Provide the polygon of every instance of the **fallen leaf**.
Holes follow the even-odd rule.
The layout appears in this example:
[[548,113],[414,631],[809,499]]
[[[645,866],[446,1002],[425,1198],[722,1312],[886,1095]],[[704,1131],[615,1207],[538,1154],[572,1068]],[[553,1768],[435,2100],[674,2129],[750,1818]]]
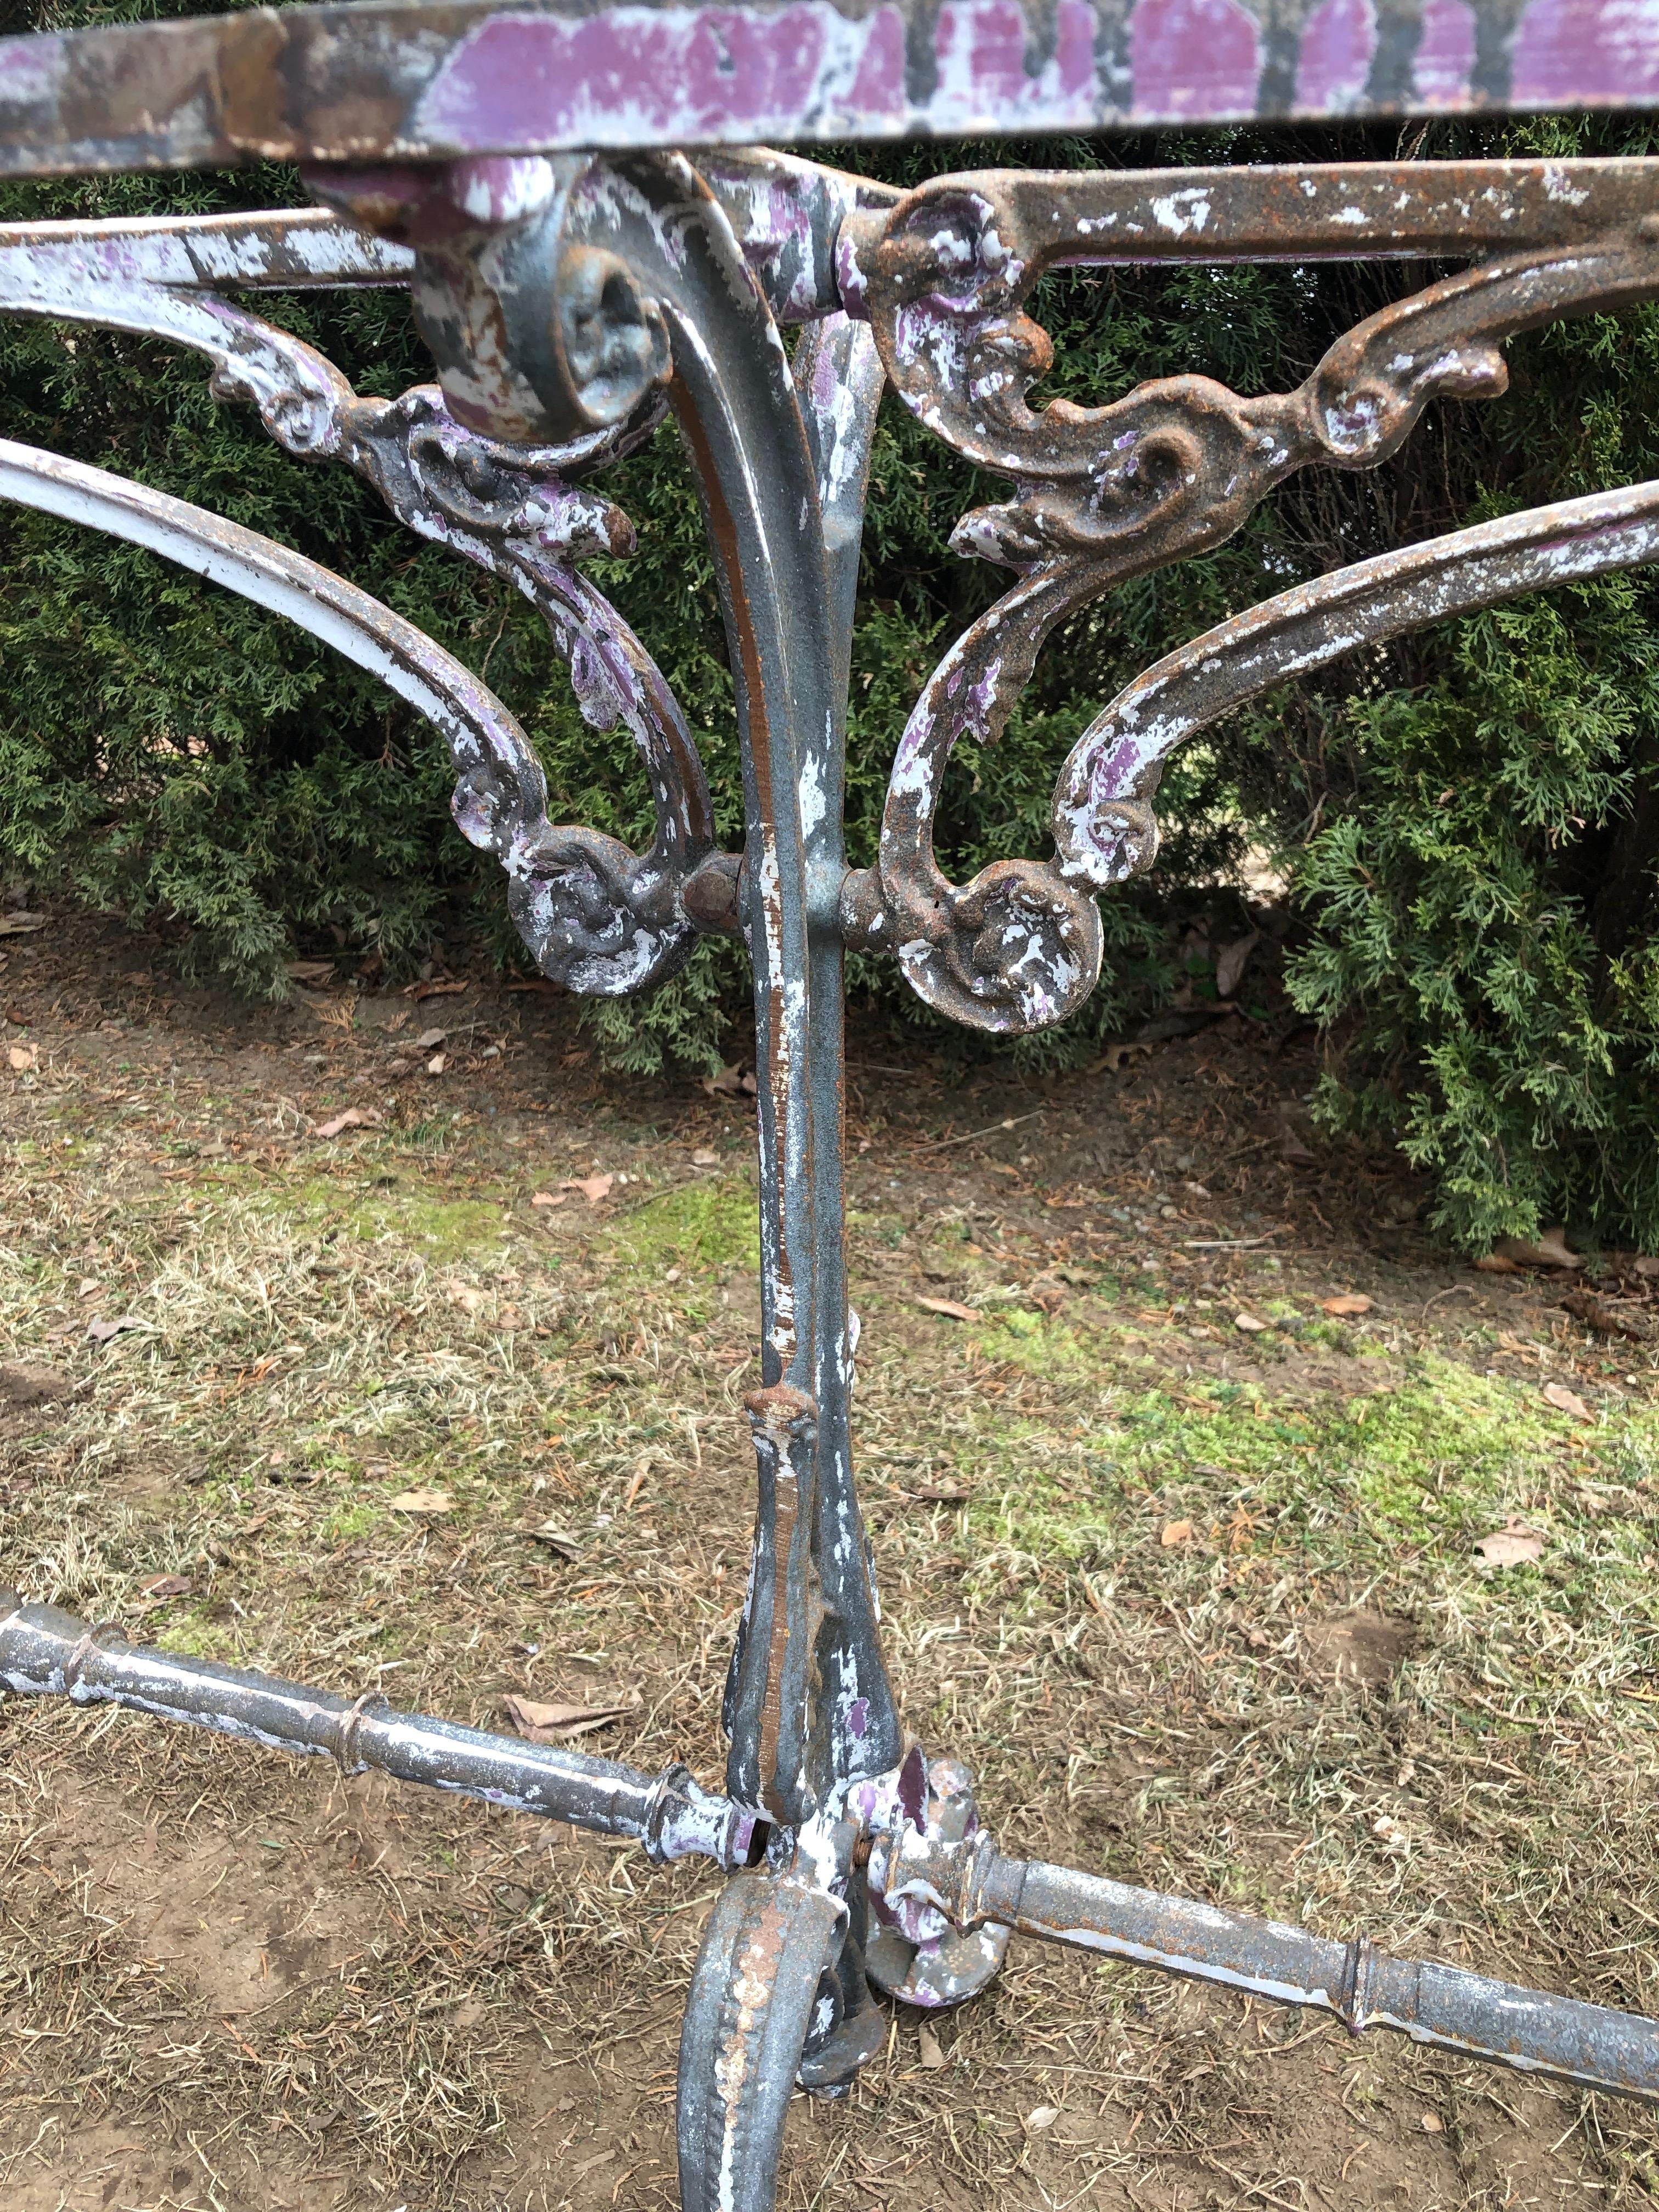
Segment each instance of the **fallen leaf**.
[[1172,1548],[1186,1543],[1193,1535],[1193,1522],[1187,1518],[1168,1522],[1164,1527],[1160,1535],[1160,1543],[1163,1547]]
[[1223,947],[1215,965],[1215,985],[1218,1000],[1231,1000],[1251,955],[1261,939],[1261,932],[1252,930],[1246,936]]
[[1248,1312],[1241,1311],[1234,1316],[1234,1325],[1237,1329],[1248,1334],[1264,1333],[1270,1325]]
[[904,1494],[919,1502],[939,1503],[964,1502],[973,1495],[971,1487],[963,1484],[917,1485]]
[[349,1030],[355,1028],[357,1011],[357,1001],[355,997],[343,994],[311,1002],[312,1011],[318,1019],[325,1024]]
[[565,1192],[553,1193],[539,1191],[532,1194],[531,1202],[533,1207],[541,1208],[556,1207],[568,1202]]
[[1151,1054],[1151,1045],[1138,1040],[1119,1041],[1107,1045],[1099,1057],[1091,1065],[1086,1073],[1091,1074],[1103,1072],[1115,1074],[1127,1059]]
[[1565,1294],[1559,1302],[1562,1309],[1604,1335],[1620,1335],[1638,1341],[1647,1341],[1649,1334],[1644,1327],[1627,1317],[1618,1314],[1589,1292],[1578,1289]]
[[1372,1821],[1372,1832],[1388,1850],[1401,1856],[1407,1855],[1410,1846],[1409,1831],[1397,1819],[1387,1814],[1380,1814]]
[[49,918],[41,914],[22,910],[15,910],[0,916],[0,937],[34,933],[47,927]]
[[1358,1316],[1370,1311],[1373,1306],[1373,1299],[1364,1294],[1343,1294],[1322,1301],[1322,1310],[1325,1314],[1336,1317]]
[[1480,1271],[1494,1273],[1513,1273],[1522,1272],[1516,1261],[1501,1254],[1494,1253],[1478,1258],[1474,1262],[1475,1267]]
[[960,1302],[945,1298],[938,1298],[917,1294],[915,1302],[920,1308],[943,1316],[966,1322],[976,1322],[984,1317],[977,1310]]
[[717,1073],[702,1079],[702,1088],[710,1095],[738,1095],[742,1089],[742,1072],[739,1064],[723,1066]]
[[331,959],[301,959],[287,963],[286,972],[292,980],[305,985],[317,985],[331,981],[335,973],[335,962]]
[[421,1034],[409,1048],[417,1053],[430,1052],[443,1044],[447,1038],[447,1030],[441,1028],[428,1028]]
[[626,1716],[630,1708],[623,1703],[600,1707],[542,1704],[509,1693],[501,1703],[518,1735],[537,1744],[567,1741],[611,1725]]
[[449,980],[420,981],[405,987],[404,994],[417,1003],[433,996],[459,994],[470,987],[465,981]]
[[9,1064],[11,1070],[17,1073],[29,1072],[37,1068],[39,1064],[39,1047],[31,1043],[27,1044],[13,1044],[8,1048]]
[[1544,1230],[1535,1241],[1516,1238],[1500,1240],[1494,1247],[1495,1255],[1524,1267],[1578,1268],[1583,1265],[1583,1258],[1566,1246],[1564,1229],[1559,1225]]
[[1051,2106],[1040,2106],[1033,2110],[1028,2117],[1026,2125],[1031,2131],[1040,2131],[1049,2128],[1060,2116],[1059,2109]]
[[1576,1419],[1587,1423],[1594,1423],[1595,1416],[1582,1398],[1567,1386],[1556,1382],[1543,1385],[1542,1395],[1549,1404]]
[[415,1488],[396,1495],[388,1502],[392,1510],[417,1515],[440,1515],[453,1510],[453,1498],[446,1492],[434,1488]]
[[924,2070],[939,2070],[947,2065],[947,2058],[930,2024],[924,2021],[918,2025],[918,2051],[920,2064]]
[[1495,1568],[1540,1560],[1546,1547],[1545,1538],[1522,1521],[1511,1519],[1503,1529],[1489,1533],[1475,1541],[1472,1548],[1486,1565]]
[[141,1586],[139,1595],[155,1599],[161,1599],[189,1595],[192,1592],[194,1585],[191,1577],[174,1573],[155,1577]]
[[568,1562],[574,1563],[580,1559],[581,1549],[580,1540],[550,1522],[531,1531],[532,1540],[547,1547]]
[[425,1073],[430,1077],[438,1077],[443,1074],[447,1063],[446,1055],[440,1051],[425,1063]]
[[590,1206],[596,1206],[607,1198],[618,1178],[611,1173],[599,1173],[586,1178],[566,1180],[559,1185],[562,1191],[575,1190],[581,1193]]
[[715,1152],[706,1148],[695,1151],[691,1156],[691,1164],[699,1167],[712,1167],[719,1164],[719,1154]]
[[446,1293],[451,1301],[463,1308],[469,1315],[477,1315],[488,1302],[489,1293],[478,1286],[460,1283],[453,1283],[446,1285]]
[[106,1342],[124,1331],[139,1328],[144,1326],[138,1316],[125,1315],[112,1319],[94,1318],[88,1325],[87,1334],[96,1342]]
[[1422,2115],[1421,2124],[1424,2132],[1431,2134],[1439,2134],[1443,2132],[1443,2123],[1438,2116],[1431,2112],[1426,2112]]
[[382,1116],[374,1109],[364,1110],[349,1107],[319,1127],[315,1133],[319,1138],[332,1139],[349,1128],[377,1127],[381,1125]]

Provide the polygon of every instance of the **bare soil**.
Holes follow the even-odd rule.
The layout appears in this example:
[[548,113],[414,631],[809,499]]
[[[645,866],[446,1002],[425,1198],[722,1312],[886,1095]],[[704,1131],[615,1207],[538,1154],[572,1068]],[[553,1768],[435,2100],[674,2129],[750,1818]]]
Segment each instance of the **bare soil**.
[[[1411,1179],[1309,1128],[1311,1050],[1230,1021],[1063,1082],[956,1069],[880,1034],[854,1036],[848,1092],[853,1294],[863,1320],[857,1431],[894,1674],[916,1735],[968,1759],[1003,1844],[1594,1999],[1658,2013],[1659,1417],[1645,1278],[1615,1256],[1595,1274],[1608,1334],[1561,1308],[1565,1276],[1480,1273],[1434,1248]],[[750,1480],[739,1400],[753,1382],[752,1112],[742,1093],[601,1076],[567,1000],[472,984],[419,1000],[320,987],[286,1010],[240,1009],[169,982],[158,947],[111,927],[8,940],[0,968],[0,1580],[157,1642],[497,1728],[504,1694],[625,1709],[586,1745],[651,1768],[677,1755],[717,1781],[719,1691],[746,1563]],[[678,2015],[715,1876],[495,1813],[114,1713],[0,1703],[0,2203],[12,2211],[669,2208]],[[908,2011],[847,2103],[797,2101],[779,2201],[787,2208],[1099,2208],[1639,2206],[1659,2194],[1659,2130],[1641,2111],[1186,1985],[1017,1943],[992,1991],[929,2031]],[[1538,1562],[1490,1571],[1473,1546],[1514,1521],[1543,1537]]]

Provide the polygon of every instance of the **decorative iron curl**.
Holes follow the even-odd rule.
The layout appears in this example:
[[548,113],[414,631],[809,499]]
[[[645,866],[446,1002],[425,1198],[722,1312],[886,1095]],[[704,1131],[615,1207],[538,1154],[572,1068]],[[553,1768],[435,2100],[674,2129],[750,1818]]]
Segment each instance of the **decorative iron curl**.
[[[1125,243],[1065,220],[1067,180],[1042,179],[1048,211],[1039,236],[1030,179],[1005,175],[937,180],[886,210],[854,210],[843,220],[837,248],[843,301],[871,322],[884,368],[906,405],[964,459],[1015,481],[1013,498],[964,516],[951,544],[1017,570],[1022,580],[959,639],[926,685],[899,743],[884,811],[876,880],[850,881],[842,907],[853,941],[891,945],[918,994],[956,1019],[994,1030],[1021,1031],[1060,1021],[1083,1003],[1098,977],[1100,933],[1090,893],[1149,868],[1158,842],[1146,792],[1119,783],[1100,792],[1103,815],[1085,828],[1066,816],[1062,862],[1000,861],[961,889],[945,880],[933,854],[933,826],[944,771],[958,739],[996,740],[1055,624],[1127,579],[1221,544],[1284,477],[1307,465],[1370,468],[1395,453],[1434,397],[1494,397],[1507,387],[1501,343],[1522,331],[1571,315],[1617,311],[1659,295],[1659,225],[1623,168],[1597,163],[1584,185],[1544,178],[1541,198],[1510,192],[1517,237],[1536,229],[1557,242],[1466,270],[1382,311],[1342,337],[1296,391],[1246,400],[1207,377],[1159,379],[1100,410],[1058,400],[1034,411],[1026,393],[1053,361],[1051,342],[1020,305],[1044,268],[1057,260],[1121,259]],[[1331,173],[1279,171],[1280,245],[1316,253],[1348,251],[1344,210],[1322,200],[1317,221],[1295,222],[1295,186],[1317,202]],[[1442,250],[1456,251],[1457,226],[1441,209]],[[1408,239],[1431,238],[1435,223],[1422,216]],[[1204,228],[1193,205],[1170,220]],[[1619,227],[1587,236],[1596,215]]]

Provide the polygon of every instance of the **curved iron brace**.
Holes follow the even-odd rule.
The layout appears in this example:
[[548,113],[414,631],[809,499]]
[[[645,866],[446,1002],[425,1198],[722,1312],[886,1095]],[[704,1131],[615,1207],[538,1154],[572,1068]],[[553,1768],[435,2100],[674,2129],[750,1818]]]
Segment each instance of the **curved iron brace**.
[[[1659,218],[1636,211],[1652,193],[1652,180],[1620,164],[1587,164],[1584,184],[1534,178],[1506,204],[1511,218],[1565,241],[1467,270],[1382,311],[1342,337],[1296,392],[1245,400],[1204,377],[1161,379],[1098,410],[1057,401],[1033,413],[1024,393],[1053,358],[1048,337],[1017,307],[1050,259],[1093,259],[1099,248],[1057,225],[1058,246],[1033,246],[999,197],[1003,178],[925,189],[890,215],[853,213],[842,223],[842,290],[872,321],[885,368],[907,404],[964,457],[1018,482],[1014,500],[965,516],[952,544],[1023,571],[1022,580],[957,641],[924,688],[896,750],[876,870],[848,878],[842,908],[849,942],[892,948],[917,994],[957,1020],[994,1031],[1021,1032],[1061,1020],[1084,1002],[1098,978],[1102,942],[1098,914],[1076,879],[1054,865],[1018,859],[994,863],[962,888],[945,879],[933,854],[933,825],[945,770],[957,740],[995,741],[1054,625],[1127,579],[1222,544],[1285,477],[1307,465],[1370,468],[1397,451],[1432,398],[1495,396],[1508,382],[1499,345],[1519,332],[1566,316],[1620,310],[1659,295]],[[1322,172],[1279,172],[1318,212],[1285,234],[1289,244],[1352,252],[1340,210],[1319,198]],[[1126,799],[1111,818],[1124,875],[1150,866],[1157,839],[1148,814]],[[1586,239],[1581,226],[1616,217],[1619,227]],[[1209,252],[1225,250],[1227,222],[1218,217]]]
[[[581,559],[631,552],[633,528],[620,508],[568,477],[627,451],[655,425],[661,403],[619,428],[596,429],[559,447],[505,447],[454,421],[436,386],[418,386],[393,401],[359,398],[336,367],[312,346],[190,282],[205,263],[240,283],[261,263],[267,276],[340,264],[354,282],[405,281],[410,258],[396,245],[348,233],[331,216],[246,219],[228,236],[141,237],[39,225],[0,234],[0,309],[124,330],[186,345],[212,362],[215,398],[251,401],[272,439],[301,459],[341,459],[375,487],[400,522],[515,586],[541,614],[585,720],[599,732],[625,726],[651,780],[656,834],[642,857],[605,833],[549,822],[545,777],[522,732],[467,768],[451,805],[462,834],[508,866],[508,904],[516,928],[543,972],[582,994],[620,995],[660,981],[684,963],[699,932],[683,901],[685,884],[714,850],[713,811],[703,768],[678,702],[648,651],[608,601],[576,571]],[[717,909],[701,927],[731,926]],[[178,285],[157,281],[177,261]]]
[[511,884],[532,881],[542,862],[539,826],[545,821],[545,787],[538,763],[520,726],[497,698],[454,657],[375,598],[305,556],[190,503],[64,457],[0,438],[0,497],[87,526],[145,548],[294,622],[380,679],[433,723],[445,740],[464,785],[485,778],[514,791],[520,802],[514,816],[500,821],[500,854]]
[[[1169,753],[1197,731],[1288,678],[1326,665],[1345,653],[1486,605],[1659,558],[1659,480],[1516,514],[1344,568],[1276,596],[1231,619],[1161,660],[1123,690],[1080,736],[1058,778],[1052,815],[1059,869],[1070,883],[1098,890],[1123,881],[1151,863],[1158,841],[1150,806]],[[1130,839],[1119,826],[1129,817],[1140,825]]]

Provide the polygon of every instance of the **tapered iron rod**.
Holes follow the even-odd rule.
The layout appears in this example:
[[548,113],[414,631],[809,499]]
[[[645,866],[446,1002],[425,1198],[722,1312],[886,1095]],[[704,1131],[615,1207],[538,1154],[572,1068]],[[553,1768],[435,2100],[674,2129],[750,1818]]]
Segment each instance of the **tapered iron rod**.
[[1379,1953],[1363,1933],[1346,1945],[1293,1927],[1036,1862],[1006,1858],[985,1838],[955,1845],[901,1832],[872,1863],[872,1880],[890,1899],[908,1893],[936,1901],[960,1928],[997,1923],[1036,1938],[1090,1950],[1288,2004],[1329,2012],[1357,2034],[1373,2027],[1396,2029],[1419,2043],[1565,2079],[1582,2086],[1659,2102],[1659,2021],[1509,1984],[1432,1962],[1401,1960]]
[[378,1693],[355,1701],[266,1675],[127,1643],[116,1629],[94,1627],[54,1607],[23,1604],[15,1593],[0,1590],[0,1685],[17,1694],[60,1694],[78,1704],[113,1704],[295,1753],[331,1756],[348,1772],[374,1767],[392,1776],[608,1835],[637,1838],[659,1859],[706,1854],[728,1867],[742,1864],[754,1823],[727,1802],[702,1792],[682,1766],[655,1776],[569,1749],[506,1738],[426,1716],[394,1711]]

